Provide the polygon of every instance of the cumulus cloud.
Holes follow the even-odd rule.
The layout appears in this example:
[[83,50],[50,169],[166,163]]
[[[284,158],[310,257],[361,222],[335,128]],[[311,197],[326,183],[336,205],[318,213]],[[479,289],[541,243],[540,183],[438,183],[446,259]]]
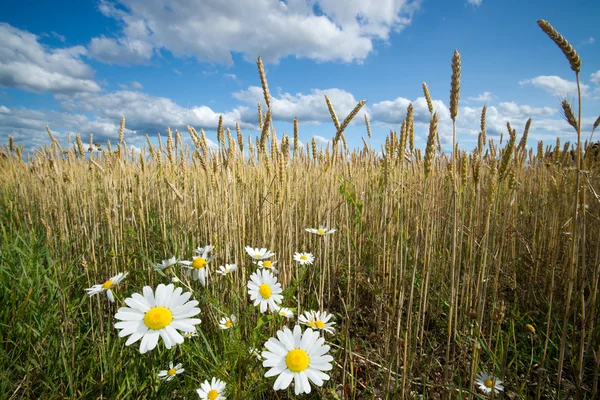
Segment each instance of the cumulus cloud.
[[[107,94],[83,93],[72,95],[57,94],[56,99],[60,101],[63,111],[39,110],[21,107],[11,109],[0,105],[0,138],[12,135],[18,143],[26,143],[26,148],[31,149],[47,144],[49,140],[44,127],[48,124],[61,144],[66,144],[67,132],[78,133],[86,140],[90,132],[94,134],[94,141],[104,142],[109,139],[113,144],[117,141],[121,114],[126,117],[125,139],[128,144],[140,147],[144,145],[146,133],[153,137],[158,132],[165,132],[167,126],[185,133],[187,124],[193,126],[197,129],[203,128],[207,131],[214,131],[217,127],[219,116],[223,115],[224,127],[235,130],[235,123],[241,121],[241,129],[258,130],[255,124],[242,122],[242,116],[247,110],[242,106],[221,113],[202,105],[185,108],[166,98],[153,96],[137,91],[122,90]],[[210,146],[217,146],[212,142],[208,141]],[[185,140],[190,140],[184,135]]]
[[[569,81],[557,76],[539,76],[531,79],[522,80],[518,83],[522,86],[531,85],[544,90],[550,94],[562,98],[569,98],[574,97],[577,93],[577,85],[575,81]],[[587,96],[589,87],[589,86],[581,83],[581,88],[582,96]]]
[[131,87],[134,89],[139,90],[143,89],[143,85],[140,83],[136,81],[132,81],[131,83]]
[[[128,91],[124,90],[101,95],[82,93],[72,96],[56,96],[63,108],[68,111],[75,113],[96,113],[99,117],[118,122],[122,114],[126,117],[127,127],[138,134],[143,135],[150,133],[162,132],[168,126],[175,129],[185,130],[186,125],[191,125],[198,129],[216,129],[220,115],[223,115],[224,127],[235,128],[235,123],[242,120],[242,114],[248,111],[243,106],[225,112],[219,113],[204,105],[199,106],[183,107],[168,98],[154,96],[137,91]],[[256,129],[255,124],[241,122],[241,128]]]
[[100,91],[99,85],[94,81],[94,70],[82,61],[81,56],[87,55],[87,50],[81,46],[48,50],[39,43],[36,35],[13,27],[5,23],[0,23],[0,86],[18,88],[33,92],[40,92],[49,91],[55,93],[96,92]]
[[[397,125],[401,124],[402,120],[406,118],[407,107],[412,101],[403,97],[399,97],[391,101],[388,100],[376,103],[372,107],[372,112],[371,116],[374,121],[387,124]],[[429,111],[425,97],[420,97],[412,102],[414,110],[413,112],[415,123],[419,124],[428,124],[430,119]],[[440,120],[450,118],[449,110],[441,100],[432,100],[433,107]]]
[[590,75],[590,80],[591,82],[597,85],[600,85],[600,70],[599,70]]
[[153,55],[153,48],[151,44],[143,40],[140,40],[124,37],[116,39],[103,37],[97,37],[92,39],[89,45],[89,55],[94,58],[105,63],[121,65],[142,64],[147,64]]
[[118,21],[124,26],[122,34],[119,38],[97,37],[90,42],[90,53],[101,61],[123,64],[145,63],[151,59],[153,53],[165,49],[177,57],[194,57],[200,61],[216,62],[232,65],[232,53],[242,54],[246,59],[255,60],[259,54],[267,62],[278,62],[281,58],[292,56],[320,61],[361,62],[372,52],[374,40],[387,40],[392,32],[400,32],[411,23],[413,15],[420,5],[421,0],[383,0],[375,2],[360,0],[290,0],[286,2],[275,0],[262,0],[250,2],[245,0],[224,1],[216,0],[202,1],[182,0],[175,3],[162,0],[118,0],[117,4],[102,0],[98,8],[103,14]]
[[467,99],[471,101],[476,102],[488,103],[492,101],[493,101],[494,97],[492,93],[486,91],[481,94],[475,97],[468,97]]
[[[326,104],[325,97],[327,94],[331,102],[341,123],[344,119],[355,107],[358,101],[352,94],[344,90],[335,88],[329,89],[313,89],[307,94],[299,93],[295,94],[283,93],[271,97],[271,106],[274,120],[292,122],[296,116],[301,123],[316,123],[327,122],[333,124]],[[245,121],[256,121],[256,103],[261,102],[264,111],[266,108],[262,88],[257,86],[251,86],[247,89],[233,93],[233,97],[252,106],[248,113],[243,115]],[[362,107],[361,112],[367,111],[366,105]],[[354,119],[360,121],[360,117]]]
[[467,0],[467,4],[468,3],[473,6],[478,7],[481,5],[482,1],[483,0]]

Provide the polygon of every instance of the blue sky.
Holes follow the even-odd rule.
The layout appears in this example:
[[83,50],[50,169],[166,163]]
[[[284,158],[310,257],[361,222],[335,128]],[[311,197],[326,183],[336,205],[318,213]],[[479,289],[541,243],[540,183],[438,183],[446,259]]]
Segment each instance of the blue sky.
[[429,116],[422,92],[422,81],[428,84],[440,122],[439,131],[447,151],[452,134],[448,109],[452,54],[456,48],[462,56],[462,74],[457,136],[460,148],[471,151],[476,142],[482,105],[487,105],[488,137],[505,133],[507,120],[521,134],[527,118],[533,118],[528,145],[535,147],[538,139],[552,145],[557,138],[574,141],[575,133],[560,114],[560,99],[576,100],[575,77],[559,48],[537,27],[537,19],[546,19],[575,46],[583,61],[580,78],[583,85],[583,134],[586,139],[600,111],[600,27],[594,19],[600,13],[599,1],[573,1],[568,7],[560,0],[383,0],[377,1],[355,0],[215,0],[197,1],[133,0],[81,2],[54,1],[50,8],[47,2],[23,0],[3,9],[0,19],[0,143],[7,143],[9,134],[29,149],[50,142],[44,128],[47,123],[62,143],[67,144],[68,132],[81,134],[86,142],[92,132],[96,141],[116,143],[120,116],[126,116],[125,141],[138,148],[145,144],[145,134],[165,133],[167,126],[185,132],[186,124],[203,129],[214,142],[219,114],[233,131],[238,121],[245,136],[257,134],[257,102],[264,103],[255,61],[260,54],[267,71],[277,135],[292,134],[292,118],[299,117],[301,142],[307,143],[314,137],[323,145],[336,134],[323,97],[328,94],[341,121],[360,99],[368,102],[345,133],[350,146],[362,146],[361,137],[367,137],[362,115],[368,114],[372,123],[372,145],[379,149],[390,129],[398,130],[410,101],[415,105],[417,146],[424,147]]

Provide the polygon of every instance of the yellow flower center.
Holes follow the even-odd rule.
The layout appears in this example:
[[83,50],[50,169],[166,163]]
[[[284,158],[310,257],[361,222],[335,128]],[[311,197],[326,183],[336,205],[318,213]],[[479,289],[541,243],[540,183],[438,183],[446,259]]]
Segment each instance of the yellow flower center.
[[268,299],[271,297],[272,291],[271,293],[271,288],[266,284],[264,283],[259,286],[259,292],[263,299]]
[[314,325],[318,328],[321,329],[323,329],[325,326],[324,322],[320,320],[319,320],[317,321],[316,321]]
[[155,330],[159,330],[164,328],[170,324],[173,319],[172,312],[167,308],[160,306],[149,309],[145,314],[144,319],[145,325],[149,328]]
[[257,252],[255,255],[256,258],[260,258],[262,255],[262,254]]
[[217,390],[211,389],[207,394],[208,399],[212,400],[217,399],[217,398],[219,394]]
[[492,388],[493,386],[493,380],[492,380],[489,379],[484,381],[484,385],[488,388]]
[[268,268],[272,266],[272,262],[270,261],[264,261],[263,264],[263,266]]
[[324,235],[325,234],[325,230],[323,229],[317,229],[317,233],[321,235]]
[[315,328],[316,326],[316,324],[312,321],[308,321],[307,324],[310,328]]
[[300,261],[301,260],[305,261],[309,258],[305,255],[301,255],[300,257]]
[[234,323],[230,320],[227,320],[225,324],[226,327],[231,327],[233,324]]
[[525,331],[531,334],[535,333],[535,328],[530,324],[526,324],[524,328],[525,328]]
[[114,283],[114,281],[113,280],[109,280],[105,282],[102,286],[103,289],[109,289]]
[[172,376],[176,374],[176,369],[174,368],[172,368],[168,370],[167,374],[170,376]]
[[290,351],[289,351],[285,359],[286,365],[290,371],[295,372],[300,372],[305,370],[309,367],[310,359],[308,355],[304,350],[300,349],[295,349]]
[[195,269],[198,269],[205,268],[205,267],[207,263],[205,259],[201,257],[196,257],[192,263],[192,267]]

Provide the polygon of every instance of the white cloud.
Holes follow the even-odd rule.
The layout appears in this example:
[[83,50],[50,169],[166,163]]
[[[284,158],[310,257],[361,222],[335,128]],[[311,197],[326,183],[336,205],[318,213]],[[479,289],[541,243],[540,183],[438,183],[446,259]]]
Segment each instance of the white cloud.
[[[577,85],[575,81],[569,81],[557,76],[540,76],[533,78],[520,81],[519,84],[523,86],[526,85],[532,85],[542,89],[554,96],[562,98],[572,98],[576,96],[577,92]],[[589,86],[581,83],[581,88],[582,96],[586,96]]]
[[100,91],[100,87],[94,80],[94,70],[80,59],[87,53],[86,48],[79,46],[50,50],[43,47],[38,41],[38,37],[28,32],[13,27],[5,23],[0,23],[0,86],[17,88],[35,92],[49,91],[55,93],[94,92]]
[[468,97],[468,101],[469,100],[476,102],[488,103],[492,101],[493,101],[494,97],[492,93],[486,91],[481,94],[475,97]]
[[151,44],[145,41],[124,37],[116,39],[101,37],[92,38],[89,47],[89,55],[94,58],[105,63],[122,65],[141,64],[147,64],[153,55],[153,48]]
[[[401,124],[402,120],[406,118],[407,107],[412,102],[408,99],[399,97],[392,101],[384,101],[376,103],[372,106],[372,112],[371,116],[374,121],[388,124],[397,125]],[[413,114],[416,123],[429,124],[430,116],[426,100],[424,97],[418,97],[413,103]],[[432,100],[433,107],[440,120],[450,118],[450,114],[448,109],[441,100]]]
[[476,7],[479,7],[481,5],[482,1],[483,0],[467,0],[468,3]]
[[118,84],[118,85],[121,89],[126,90],[128,89],[128,85],[126,84]]
[[[350,93],[341,89],[333,88],[330,89],[312,89],[309,94],[297,93],[298,94],[281,93],[277,96],[271,95],[271,104],[273,119],[275,120],[291,122],[296,117],[303,123],[313,123],[328,122],[333,128],[333,123],[326,104],[325,95],[328,96],[336,112],[340,124],[354,108],[359,101]],[[252,105],[253,109],[248,109],[249,113],[243,115],[246,121],[257,121],[256,103],[261,102],[264,112],[266,109],[262,88],[255,86],[251,86],[247,89],[233,93],[233,97],[248,104]],[[361,113],[367,110],[366,106],[362,106]],[[354,120],[361,120],[359,117]]]
[[510,115],[516,118],[526,118],[538,116],[547,116],[554,115],[558,110],[550,107],[535,108],[528,105],[520,105],[513,101],[514,102],[501,102],[498,108],[503,114]]
[[52,31],[51,34],[53,37],[57,39],[63,43],[66,41],[66,37],[63,35],[61,35],[56,32]]
[[[63,108],[69,112],[94,113],[100,118],[119,123],[121,115],[126,116],[126,126],[138,135],[163,131],[167,125],[174,129],[185,130],[185,125],[191,125],[197,128],[209,129],[213,130],[217,127],[219,116],[223,115],[225,127],[235,128],[235,123],[242,120],[242,115],[248,112],[247,107],[239,107],[223,113],[219,113],[204,105],[199,106],[183,107],[177,104],[170,99],[162,97],[158,97],[137,91],[119,91],[101,95],[80,93],[74,96],[57,96]],[[255,123],[240,123],[242,128],[255,129]]]
[[591,74],[590,79],[591,82],[597,85],[600,85],[600,70],[597,71]]
[[228,73],[224,74],[225,77],[235,80],[237,79],[237,76],[234,74],[226,74]]
[[131,83],[131,87],[134,89],[140,90],[143,89],[143,85],[140,83],[136,81],[132,81]]
[[102,0],[98,8],[102,13],[120,22],[124,27],[122,35],[116,39],[102,37],[91,39],[90,53],[104,62],[125,64],[149,62],[154,52],[166,49],[177,57],[195,57],[200,61],[204,61],[232,64],[232,53],[240,53],[247,59],[254,61],[259,54],[267,62],[276,62],[285,57],[292,56],[320,61],[361,62],[372,52],[374,40],[387,40],[391,32],[399,32],[411,23],[414,12],[419,8],[421,0],[382,0],[377,2],[360,0],[289,0],[285,2],[277,0],[260,0],[251,2],[244,0],[221,1],[217,0],[198,1],[182,0],[175,4],[164,0],[149,0],[142,2],[134,0],[118,0],[119,6]]
[[183,74],[177,69],[173,68],[172,71],[176,74],[181,76]]
[[[44,128],[48,124],[61,144],[66,145],[66,132],[80,133],[85,142],[89,137],[89,133],[93,133],[95,141],[104,142],[109,139],[113,144],[117,141],[121,114],[126,117],[125,141],[131,146],[143,146],[146,140],[144,135],[149,134],[152,138],[160,131],[162,136],[167,126],[184,133],[184,140],[190,142],[186,131],[187,124],[193,126],[197,129],[216,130],[219,116],[223,114],[224,126],[235,131],[235,123],[241,120],[241,114],[246,111],[245,107],[240,107],[221,113],[217,112],[206,106],[194,106],[187,110],[168,99],[132,91],[119,91],[102,95],[86,93],[74,95],[56,95],[57,99],[62,101],[64,112],[18,108],[9,110],[5,106],[0,107],[0,137],[14,136],[17,143],[26,143],[26,148],[31,149],[47,144],[49,140]],[[248,123],[240,123],[242,129],[258,129],[255,125]],[[211,148],[216,146],[215,142],[209,141]],[[92,117],[87,113],[93,113]]]

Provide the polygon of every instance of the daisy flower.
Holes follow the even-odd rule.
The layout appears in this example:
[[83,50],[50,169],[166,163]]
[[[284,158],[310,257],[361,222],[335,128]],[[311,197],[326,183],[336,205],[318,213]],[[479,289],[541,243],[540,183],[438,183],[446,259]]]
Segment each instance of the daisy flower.
[[269,250],[265,248],[257,249],[259,248],[253,248],[249,246],[246,246],[245,249],[249,256],[256,260],[263,260],[271,257],[275,255],[275,253],[273,253]]
[[319,228],[305,228],[306,231],[315,234],[322,236],[332,234],[337,230],[335,229],[330,229],[321,225],[320,224]]
[[154,269],[156,271],[160,270],[164,270],[168,268],[173,265],[177,264],[177,259],[176,257],[172,257],[172,258],[166,260],[162,260],[162,262],[157,264],[156,265]]
[[236,319],[235,315],[232,314],[229,318],[224,317],[223,319],[222,317],[219,324],[219,328],[223,330],[225,330],[229,329],[233,326],[236,321]]
[[277,282],[277,279],[269,270],[259,269],[251,275],[250,280],[247,285],[248,289],[248,293],[250,296],[250,300],[254,301],[254,306],[260,305],[260,312],[264,314],[267,310],[267,306],[271,311],[276,311],[283,298],[284,297],[280,294],[282,291],[281,284]]
[[191,295],[190,291],[182,294],[182,287],[174,288],[173,284],[165,285],[160,283],[154,292],[150,286],[143,287],[143,295],[135,293],[130,297],[125,299],[125,303],[130,307],[121,307],[115,315],[116,319],[121,321],[115,324],[116,329],[120,329],[119,337],[130,336],[124,345],[128,346],[141,339],[139,351],[143,354],[155,348],[158,342],[159,336],[162,338],[167,349],[183,342],[183,337],[177,330],[185,332],[195,332],[194,326],[201,323],[200,319],[192,317],[200,313],[200,309],[196,307],[199,301],[194,300],[188,301]]
[[113,286],[119,283],[129,274],[127,273],[119,273],[108,280],[102,284],[98,284],[94,285],[90,288],[84,289],[90,297],[93,295],[106,291],[107,293],[107,297],[110,302],[114,302],[115,300],[114,296],[111,290]]
[[294,261],[295,261],[302,265],[312,264],[314,260],[314,256],[310,253],[302,253],[296,252],[293,257]]
[[214,246],[212,245],[207,245],[203,247],[199,247],[194,250],[194,253],[198,255],[203,256],[205,257],[210,251],[214,250]]
[[261,260],[262,261],[258,261],[257,264],[259,267],[260,268],[264,268],[269,270],[277,274],[279,271],[274,267],[275,265],[278,261]]
[[484,372],[479,372],[476,379],[476,383],[479,387],[479,389],[488,394],[493,390],[497,394],[505,389],[502,384],[503,382],[491,376]]
[[288,308],[282,307],[280,307],[277,311],[279,315],[284,317],[288,319],[290,319],[294,317],[294,315],[293,311]]
[[264,360],[262,356],[260,351],[256,348],[253,347],[249,349],[249,354],[257,358],[257,360],[262,361]]
[[169,364],[169,369],[167,370],[161,370],[158,375],[161,378],[166,381],[170,381],[171,380],[178,374],[180,374],[184,372],[184,370],[181,363],[177,364],[174,368],[172,361]]
[[307,325],[311,328],[325,331],[329,333],[334,333],[334,328],[335,322],[329,322],[333,315],[326,312],[312,311],[313,310],[304,312],[304,315],[299,315],[299,319],[300,323]]
[[230,274],[236,270],[237,268],[236,264],[225,264],[225,266],[219,266],[219,268],[216,272],[221,275],[224,276]]
[[198,335],[198,334],[195,330],[192,332],[185,332],[183,335],[184,338],[187,339],[191,339],[193,337],[197,337]]
[[226,398],[222,394],[226,386],[226,384],[222,381],[213,377],[211,383],[207,380],[201,384],[201,388],[196,390],[200,398],[204,400],[225,400]]
[[331,378],[322,371],[328,371],[332,369],[331,361],[333,361],[333,356],[326,354],[331,347],[324,344],[324,338],[320,337],[318,333],[307,327],[303,334],[300,325],[295,325],[293,332],[287,327],[277,332],[278,339],[271,338],[264,344],[268,351],[263,351],[262,355],[264,359],[263,366],[270,369],[265,373],[265,377],[278,376],[274,383],[273,390],[282,390],[288,388],[293,378],[295,387],[295,395],[311,392],[310,380],[317,386],[322,386],[325,380]]
[[208,254],[215,246],[208,245],[203,248],[198,248],[194,251],[200,255],[194,256],[192,261],[180,261],[180,264],[184,265],[188,269],[192,270],[192,276],[194,280],[199,280],[203,286],[206,286],[206,279],[208,272],[206,267],[208,263],[214,259],[215,255],[208,259]]

